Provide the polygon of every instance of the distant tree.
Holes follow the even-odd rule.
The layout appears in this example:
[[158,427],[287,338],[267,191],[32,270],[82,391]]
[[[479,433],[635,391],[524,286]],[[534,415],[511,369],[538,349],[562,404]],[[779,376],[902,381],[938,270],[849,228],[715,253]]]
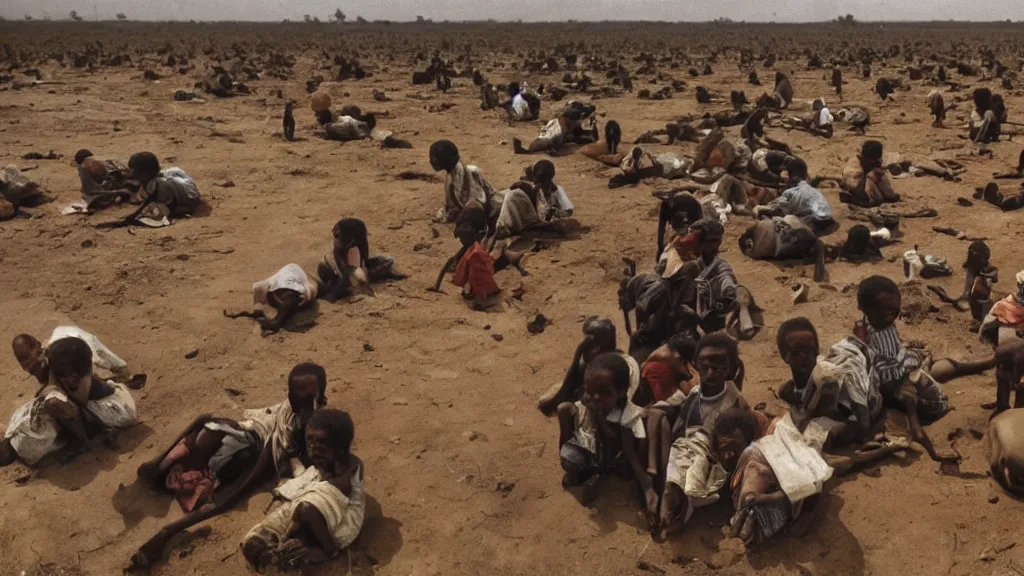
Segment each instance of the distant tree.
[[310,23],[312,22],[312,18],[309,14],[305,14],[307,15],[304,15],[304,20],[306,23]]
[[127,20],[127,16],[126,15],[122,13],[118,13],[116,16],[117,20],[119,21],[123,21]]
[[359,24],[367,24],[368,22],[366,19],[360,16],[357,16],[356,21]]
[[333,15],[334,21],[340,24],[345,22],[347,17],[339,7]]
[[318,17],[313,17],[313,23],[315,23],[319,24],[321,22]]
[[83,19],[82,18],[75,10],[71,10],[69,14],[70,18],[74,21],[80,21]]
[[30,21],[33,20],[32,16],[30,15],[25,15],[24,18],[26,21]]
[[426,21],[423,16],[417,15],[416,20],[417,23],[425,23]]

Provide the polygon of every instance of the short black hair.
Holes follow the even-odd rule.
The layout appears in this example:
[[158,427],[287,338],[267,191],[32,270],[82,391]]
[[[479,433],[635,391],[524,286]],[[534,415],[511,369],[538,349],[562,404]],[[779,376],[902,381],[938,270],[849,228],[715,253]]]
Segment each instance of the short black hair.
[[74,337],[66,337],[51,343],[46,350],[46,356],[47,362],[54,375],[61,378],[70,377],[81,377],[91,373],[93,357],[92,350],[84,340]]
[[862,158],[868,158],[881,159],[884,149],[883,145],[880,141],[874,140],[867,140],[862,145],[861,152]]
[[330,442],[333,447],[345,453],[349,453],[354,437],[354,423],[351,417],[346,411],[338,409],[328,409],[324,408],[314,412],[306,426],[307,429],[314,429],[326,431]]
[[326,109],[315,112],[315,115],[318,125],[323,126],[327,125],[333,121],[333,114],[330,109]]
[[154,178],[159,175],[161,169],[159,161],[155,154],[148,152],[140,152],[132,155],[129,160],[129,167],[133,177],[138,177],[147,176],[150,178]]
[[616,390],[624,393],[628,391],[630,384],[631,377],[629,364],[621,353],[615,352],[607,352],[597,356],[587,364],[586,373],[604,371],[609,372],[612,376]]
[[346,105],[341,108],[340,114],[344,116],[349,116],[358,119],[362,118],[362,112],[359,106],[349,104],[351,105]]
[[545,180],[550,181],[554,179],[556,173],[555,166],[550,160],[543,159],[534,163],[532,169],[533,176],[536,181]]
[[594,315],[588,317],[584,320],[583,327],[583,333],[592,337],[596,340],[610,343],[613,347],[617,341],[617,335],[616,328],[613,322],[606,318]]
[[698,357],[701,351],[705,348],[719,348],[727,350],[732,360],[731,369],[735,369],[739,364],[739,353],[738,342],[730,336],[724,331],[716,331],[702,337],[696,346],[694,353],[694,358]]
[[666,219],[670,221],[673,214],[682,213],[686,215],[687,221],[691,225],[699,221],[703,218],[703,208],[699,200],[691,194],[687,193],[680,193],[672,196],[664,203],[667,207]]
[[860,248],[867,246],[871,242],[870,229],[866,226],[862,224],[857,224],[849,229],[847,235],[847,243]]
[[789,351],[786,341],[786,337],[790,334],[796,332],[810,332],[814,337],[816,347],[820,347],[818,335],[812,322],[808,319],[804,317],[796,317],[784,321],[779,327],[776,338],[778,351],[784,355]]
[[689,335],[680,333],[672,336],[666,342],[667,346],[677,353],[684,362],[692,363],[695,357],[697,344]]
[[900,294],[898,285],[892,280],[884,276],[876,275],[863,280],[858,287],[857,296],[858,307],[862,310],[866,310],[873,307],[877,304],[878,297],[883,294]]
[[460,157],[458,148],[452,141],[444,139],[436,141],[430,146],[429,153],[429,157],[436,157],[440,159],[444,159],[451,160],[451,164],[453,165],[458,162]]
[[81,149],[75,154],[74,158],[77,165],[81,165],[87,158],[94,156],[92,152],[86,149]]
[[724,227],[718,219],[704,218],[690,226],[690,231],[695,231],[699,234],[699,238],[702,243],[708,235],[716,232],[721,235],[724,235]]
[[972,95],[973,101],[978,112],[983,113],[991,108],[993,95],[990,89],[982,87],[975,89]]
[[483,205],[476,201],[471,201],[461,210],[455,220],[454,231],[455,236],[459,237],[460,233],[464,231],[470,231],[476,236],[478,240],[486,233],[488,226],[488,219]]
[[740,431],[748,445],[758,439],[760,426],[753,410],[748,408],[734,407],[728,409],[718,416],[714,426],[712,434],[713,440],[713,447],[717,447],[718,438],[729,434],[736,430]]
[[792,178],[808,179],[809,174],[808,167],[805,161],[799,158],[794,157],[794,159],[787,164],[786,168]]
[[365,224],[362,220],[355,218],[344,218],[336,223],[332,230],[332,234],[335,239],[339,241],[345,241],[348,245],[353,245],[359,249],[362,261],[369,260],[368,232]]
[[304,362],[296,365],[290,372],[288,376],[288,384],[290,389],[295,379],[304,376],[312,376],[316,378],[319,386],[319,400],[322,405],[326,399],[327,378],[325,369],[320,365],[310,362]]

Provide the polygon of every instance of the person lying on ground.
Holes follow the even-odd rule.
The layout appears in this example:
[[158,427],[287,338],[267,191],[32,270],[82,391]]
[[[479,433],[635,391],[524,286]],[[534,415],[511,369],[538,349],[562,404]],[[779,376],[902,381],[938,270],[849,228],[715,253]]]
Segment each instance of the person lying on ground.
[[623,468],[619,463],[624,461],[633,480],[637,482],[645,498],[649,514],[657,509],[657,493],[641,459],[641,454],[646,454],[646,432],[643,419],[643,409],[631,401],[640,384],[640,368],[630,356],[617,352],[610,352],[596,357],[587,365],[584,378],[584,395],[580,401],[560,403],[557,410],[560,428],[559,445],[560,462],[565,473],[562,483],[564,487],[584,486],[583,502],[588,505],[601,475]]
[[103,370],[110,374],[110,379],[127,384],[131,389],[140,389],[146,382],[146,374],[134,374],[125,362],[100,341],[96,336],[78,327],[65,325],[56,327],[44,345],[30,334],[19,334],[13,339],[12,348],[15,356],[23,370],[34,376],[42,387],[49,383],[50,375],[46,354],[46,350],[56,341],[66,338],[79,338],[91,348],[94,369]]
[[429,154],[431,167],[436,171],[446,172],[445,193],[445,205],[437,212],[436,221],[450,223],[454,222],[463,208],[471,201],[479,202],[485,209],[485,213],[489,216],[491,212],[491,207],[494,190],[476,166],[462,164],[458,148],[450,140],[438,140],[431,145]]
[[243,555],[250,566],[257,571],[274,564],[283,569],[303,568],[329,561],[353,544],[362,529],[365,516],[365,469],[361,460],[351,452],[355,426],[348,412],[335,409],[324,409],[314,412],[305,428],[305,445],[311,464],[302,475],[286,482],[275,491],[275,499],[284,501],[248,532],[240,545]]
[[843,169],[840,196],[841,202],[864,208],[876,207],[886,203],[900,202],[900,196],[894,192],[890,178],[883,166],[883,146],[881,142],[873,140],[869,140],[864,142],[860,153],[852,157]]
[[1004,411],[990,419],[984,442],[992,477],[1005,491],[1017,496],[1024,495],[1024,438],[1021,433],[1024,429],[1024,409],[1013,409]]
[[522,90],[517,82],[511,82],[507,89],[510,99],[507,104],[508,118],[508,123],[524,122],[538,119],[541,108],[541,101],[537,94],[528,90]]
[[583,338],[576,348],[571,362],[562,381],[555,383],[539,398],[538,409],[547,416],[554,414],[559,405],[565,402],[573,402],[580,399],[583,385],[583,377],[588,363],[597,356],[617,351],[616,327],[612,321],[598,316],[591,316],[583,321]]
[[580,148],[580,153],[585,156],[608,166],[616,167],[621,165],[625,155],[619,151],[621,140],[621,128],[617,122],[613,120],[605,124],[605,139],[588,144]]
[[372,284],[393,280],[401,280],[407,277],[396,270],[394,260],[389,256],[381,254],[370,256],[367,227],[363,221],[355,218],[344,218],[336,223],[332,231],[334,240],[332,250],[326,254],[316,269],[320,284],[319,297],[332,303],[359,293],[373,295]]
[[140,183],[144,190],[144,204],[136,215],[150,214],[145,209],[155,211],[151,217],[157,221],[164,216],[172,219],[192,216],[201,205],[200,192],[194,180],[180,168],[161,169],[159,161],[152,152],[141,152],[132,155],[129,160],[130,178]]
[[370,113],[363,115],[356,107],[352,115],[342,115],[323,125],[324,137],[329,140],[344,141],[360,140],[370,138],[376,125],[376,115]]
[[76,153],[75,158],[81,185],[81,196],[89,211],[98,210],[119,202],[137,202],[135,195],[139,188],[137,183],[133,182],[128,179],[130,171],[128,167],[115,160],[99,160],[89,150],[83,149]]
[[[570,101],[558,117],[549,121],[543,128],[539,136],[530,142],[528,146],[524,148],[520,139],[513,139],[513,149],[516,154],[531,154],[541,152],[556,152],[563,144],[572,143],[584,145],[595,142],[600,138],[594,119],[595,106],[575,101]],[[589,120],[590,128],[583,127]]]
[[66,447],[68,451],[65,461],[92,450],[91,437],[102,436],[109,447],[114,445],[114,431],[134,426],[137,422],[136,406],[127,386],[113,381],[105,381],[93,377],[93,355],[89,345],[79,338],[65,337],[48,344],[45,353],[48,381],[36,391],[34,398],[17,409],[12,415],[0,445],[0,465],[7,465],[19,459],[29,465],[35,465],[45,456]]
[[[137,550],[132,558],[132,568],[137,569],[149,568],[159,561],[167,544],[174,535],[199,523],[228,511],[244,498],[250,495],[273,474],[275,478],[300,477],[311,464],[307,446],[303,441],[307,425],[314,413],[326,404],[326,372],[317,364],[303,363],[295,366],[288,375],[288,399],[270,408],[248,411],[242,415],[247,419],[238,423],[238,428],[254,435],[246,435],[246,443],[258,440],[260,447],[255,463],[242,482],[233,486],[232,490],[219,502],[200,506],[182,518],[166,525]],[[161,455],[140,467],[137,474],[142,479],[165,483],[169,472],[174,468],[174,460],[165,471],[161,466],[175,454],[175,449],[184,441],[198,429],[205,430],[208,420],[201,416],[184,430]],[[205,464],[200,457],[181,461],[182,469],[188,463],[201,467]],[[213,447],[211,435],[209,444],[202,444],[205,451]]]
[[318,282],[310,278],[298,264],[287,264],[272,276],[264,280],[254,283],[252,287],[253,306],[268,306],[275,311],[275,315],[269,318],[263,310],[232,314],[225,311],[225,316],[233,318],[244,316],[256,319],[264,335],[277,333],[301,310],[316,300],[320,287]]
[[765,205],[756,207],[752,210],[756,218],[794,216],[813,230],[815,234],[820,235],[827,233],[836,227],[836,222],[833,218],[831,206],[821,191],[809,183],[808,167],[804,161],[799,159],[793,159],[788,166],[789,180],[791,187],[784,191],[779,197]]

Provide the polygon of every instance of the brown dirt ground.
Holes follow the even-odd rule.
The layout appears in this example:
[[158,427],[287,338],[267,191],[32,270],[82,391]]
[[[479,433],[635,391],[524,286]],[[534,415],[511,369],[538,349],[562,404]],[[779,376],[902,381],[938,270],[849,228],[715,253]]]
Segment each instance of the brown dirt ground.
[[[952,435],[965,458],[961,477],[945,475],[926,457],[892,461],[844,482],[827,499],[825,515],[806,539],[782,539],[749,554],[722,534],[726,505],[698,512],[688,532],[663,545],[650,542],[637,502],[623,482],[610,482],[592,510],[560,488],[556,425],[535,409],[537,395],[562,376],[578,340],[582,318],[594,312],[618,319],[615,291],[622,256],[651,262],[656,224],[650,184],[610,191],[604,184],[611,172],[576,154],[557,158],[558,178],[592,232],[581,240],[552,247],[527,259],[528,278],[504,271],[498,281],[508,289],[523,283],[527,295],[502,315],[468,312],[451,286],[443,296],[424,291],[457,244],[447,229],[429,222],[443,198],[441,184],[394,179],[401,170],[430,171],[426,148],[437,138],[451,138],[496,187],[513,182],[531,159],[512,155],[506,142],[535,135],[538,124],[506,125],[496,113],[480,112],[473,84],[460,78],[448,95],[408,85],[409,67],[397,67],[366,80],[324,85],[336,101],[391,112],[379,124],[414,143],[414,150],[380,150],[373,142],[331,143],[311,136],[312,117],[303,103],[298,114],[300,143],[279,138],[281,101],[266,94],[274,87],[305,103],[301,72],[293,82],[253,81],[259,95],[200,104],[172,102],[172,92],[192,82],[183,76],[146,84],[137,70],[111,69],[95,75],[53,67],[43,72],[65,84],[0,95],[0,153],[3,163],[40,166],[30,174],[59,198],[29,218],[0,223],[0,333],[5,339],[23,331],[44,336],[58,323],[74,323],[94,332],[151,380],[138,399],[142,424],[123,434],[119,452],[99,448],[70,465],[39,468],[26,483],[20,464],[0,470],[0,571],[4,574],[115,574],[158,527],[180,515],[177,506],[134,485],[135,471],[198,413],[236,414],[282,400],[286,373],[295,362],[314,359],[328,369],[330,406],[350,410],[357,424],[356,452],[366,463],[370,501],[364,532],[351,554],[352,574],[809,574],[1023,574],[1024,546],[980,560],[983,551],[1017,539],[1023,506],[987,480],[982,443],[971,431],[984,432],[988,414],[978,406],[995,395],[992,374],[946,385],[957,409],[928,430],[942,447]],[[412,278],[380,288],[377,296],[354,303],[322,304],[314,329],[262,338],[247,320],[226,320],[220,311],[249,304],[249,285],[293,261],[311,270],[330,244],[330,227],[342,216],[360,216],[370,228],[372,250],[393,255]],[[83,146],[103,157],[127,158],[133,151],[150,150],[194,176],[213,208],[212,215],[179,222],[164,230],[96,230],[84,218],[59,216],[58,209],[78,196],[71,156]],[[857,317],[853,285],[870,274],[901,275],[901,262],[831,266],[833,290],[813,285],[809,303],[793,307],[788,294],[793,279],[809,280],[809,267],[784,268],[743,259],[735,243],[745,221],[730,222],[724,253],[767,311],[768,328],[741,349],[748,368],[747,399],[781,411],[772,393],[788,375],[774,348],[775,326],[797,313],[813,319],[826,343],[844,336]],[[893,258],[917,242],[928,252],[947,256],[958,271],[968,243],[930,232],[937,221],[990,239],[1005,291],[1019,268],[1020,216],[980,204],[965,209],[954,202],[1016,160],[1018,144],[994,144],[995,160],[962,159],[970,169],[961,185],[924,177],[896,181],[907,210],[932,206],[940,219],[905,221],[904,244],[884,251]],[[889,150],[922,155],[968,151],[958,129],[931,129],[924,102],[928,86],[897,93],[898,103],[880,104],[866,81],[847,71],[846,102],[867,105],[873,113],[872,137],[883,137]],[[271,499],[264,491],[233,512],[175,540],[157,574],[245,574],[237,543]],[[681,114],[698,111],[691,84],[674,99],[649,103],[630,96],[596,101],[602,116],[622,122],[627,140]],[[976,357],[987,351],[967,329],[969,317],[943,305],[939,314],[901,330],[906,339],[925,341],[939,356]],[[840,132],[830,141],[769,130],[794,145],[816,174],[836,174],[864,138]],[[0,364],[0,412],[6,414],[32,396],[32,383],[9,355]],[[792,70],[798,101],[829,94],[824,73],[787,61],[779,69]],[[732,64],[720,63],[706,85],[723,93],[746,82]],[[554,322],[541,336],[526,333],[527,320],[540,311]],[[54,149],[66,157],[58,161],[22,161],[21,154]],[[851,225],[833,187],[826,192],[845,228]],[[394,102],[374,103],[373,87],[387,89]],[[959,276],[937,282],[954,295],[963,281]],[[345,557],[317,573],[340,573],[348,568]],[[240,144],[210,135],[213,131],[242,133]],[[438,101],[456,105],[442,114],[425,110]],[[498,481],[516,483],[508,494],[495,491]],[[1024,99],[1012,92],[1009,109],[1024,107]],[[512,80],[511,73],[492,72],[492,81]],[[545,102],[544,118],[559,105]],[[422,91],[431,102],[408,98]]]

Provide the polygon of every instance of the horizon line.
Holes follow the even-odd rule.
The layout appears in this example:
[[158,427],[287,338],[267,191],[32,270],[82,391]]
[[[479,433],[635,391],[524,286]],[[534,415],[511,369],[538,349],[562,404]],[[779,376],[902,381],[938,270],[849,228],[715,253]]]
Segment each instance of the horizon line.
[[[522,19],[510,20],[494,19],[436,20],[427,18],[423,20],[400,20],[378,19],[361,22],[352,19],[341,23],[331,20],[323,20],[308,22],[304,20],[305,14],[296,19],[266,20],[242,20],[220,19],[208,20],[186,19],[151,19],[129,18],[122,20],[115,18],[93,19],[83,17],[80,21],[68,17],[54,18],[44,16],[40,18],[29,14],[18,16],[9,16],[0,11],[0,16],[5,22],[64,23],[116,23],[120,24],[143,23],[250,24],[270,25],[283,23],[340,26],[397,25],[480,24],[499,24],[518,25],[541,24],[620,24],[717,25],[732,26],[747,25],[814,25],[841,24],[837,19],[827,20],[790,21],[768,20],[733,20],[726,18],[710,20],[619,20],[597,19],[543,20],[528,20]],[[1014,20],[1010,18],[998,20],[957,20],[953,19],[937,20],[859,20],[855,18],[855,25],[918,24],[965,24],[969,25],[990,24],[1024,24],[1024,20]],[[25,19],[28,15],[32,19]]]

